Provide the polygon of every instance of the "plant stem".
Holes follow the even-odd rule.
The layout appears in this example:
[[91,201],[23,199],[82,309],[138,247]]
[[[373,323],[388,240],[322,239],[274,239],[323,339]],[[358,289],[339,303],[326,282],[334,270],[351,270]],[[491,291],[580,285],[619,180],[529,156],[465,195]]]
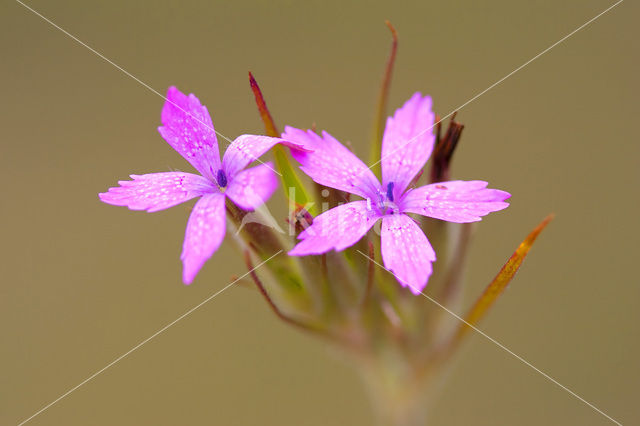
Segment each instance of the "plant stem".
[[405,364],[405,360],[392,356],[388,358],[368,363],[361,363],[364,381],[370,395],[376,423],[381,426],[423,426],[427,424],[427,417],[431,392],[430,383],[431,376],[423,376],[423,381],[417,382],[410,366]]

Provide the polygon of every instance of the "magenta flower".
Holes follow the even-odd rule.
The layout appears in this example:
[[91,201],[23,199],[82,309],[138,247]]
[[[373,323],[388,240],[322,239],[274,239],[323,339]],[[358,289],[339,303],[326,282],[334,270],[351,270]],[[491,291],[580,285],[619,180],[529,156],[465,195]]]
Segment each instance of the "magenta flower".
[[312,225],[297,237],[302,240],[288,254],[298,256],[324,253],[333,249],[339,251],[351,246],[361,239],[378,220],[382,218],[381,237],[381,254],[385,267],[394,273],[399,282],[417,295],[423,290],[432,272],[432,262],[436,260],[436,255],[427,238],[407,212],[458,223],[478,221],[486,214],[506,208],[510,193],[486,188],[487,183],[482,181],[451,181],[427,185],[413,189],[407,189],[412,180],[425,164],[433,150],[435,139],[432,129],[434,125],[434,114],[431,110],[432,101],[430,97],[416,93],[387,120],[382,146],[382,185],[366,165],[326,131],[320,137],[315,132],[286,127],[282,138],[300,144],[312,152],[292,151],[292,155],[301,163],[301,169],[317,183],[365,198],[338,206],[314,218]]
[[119,181],[120,187],[114,187],[98,195],[102,201],[113,205],[126,206],[133,210],[160,211],[200,196],[188,220],[181,258],[183,265],[183,280],[185,284],[190,284],[202,266],[220,246],[226,231],[225,198],[229,198],[239,207],[245,210],[251,210],[260,206],[272,195],[278,183],[270,162],[246,170],[242,170],[275,145],[284,141],[278,138],[252,135],[243,135],[234,140],[227,149],[221,162],[216,134],[207,108],[192,94],[187,96],[174,87],[169,87],[161,117],[162,125],[158,129],[163,138],[195,168],[201,175],[179,172],[156,173],[141,175],[131,175],[132,181]]

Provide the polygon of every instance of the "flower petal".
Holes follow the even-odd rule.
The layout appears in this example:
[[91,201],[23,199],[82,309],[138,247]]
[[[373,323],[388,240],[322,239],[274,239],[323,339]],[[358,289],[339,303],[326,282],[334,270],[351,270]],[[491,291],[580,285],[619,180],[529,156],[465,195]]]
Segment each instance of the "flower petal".
[[227,149],[224,155],[223,162],[223,168],[228,178],[232,178],[249,164],[256,160],[275,145],[281,143],[289,146],[293,148],[301,148],[300,146],[290,143],[279,138],[255,135],[241,135],[232,142]]
[[432,272],[432,262],[436,260],[436,255],[427,238],[419,227],[409,216],[402,214],[386,215],[382,220],[381,239],[381,252],[385,268],[391,271],[403,286],[408,286],[412,293],[420,294],[425,287]]
[[360,200],[337,206],[314,218],[312,224],[297,237],[302,240],[288,254],[292,256],[300,256],[325,253],[333,249],[340,251],[351,246],[361,239],[381,216],[367,209],[366,201]]
[[383,137],[381,160],[383,188],[386,188],[389,183],[394,182],[394,194],[398,199],[410,182],[425,164],[432,152],[435,141],[435,135],[433,130],[435,116],[431,109],[432,101],[429,96],[422,96],[418,91],[404,105],[395,112],[394,117],[388,117]]
[[220,158],[217,137],[207,108],[201,104],[197,97],[193,94],[185,95],[173,86],[168,89],[166,101],[162,110],[161,119],[163,126],[158,128],[159,132],[166,141],[204,176],[212,180],[215,178],[217,172],[220,168]]
[[213,254],[218,249],[224,238],[226,229],[225,222],[226,218],[225,205],[225,196],[220,193],[204,195],[195,205],[189,218],[186,230],[181,259],[183,263],[183,280],[185,284],[190,284],[193,280],[203,265]]
[[245,210],[253,210],[266,202],[271,196],[279,184],[277,177],[273,171],[273,164],[269,162],[246,170],[244,170],[237,174],[230,183],[225,193],[236,205]]
[[98,194],[99,198],[106,203],[119,206],[126,206],[133,210],[145,210],[153,212],[169,208],[198,196],[218,190],[206,178],[194,174],[178,172],[166,172],[141,175],[131,175],[132,181],[119,181],[120,187],[109,188],[108,192]]
[[493,212],[506,208],[510,204],[503,202],[512,195],[504,191],[486,188],[488,182],[480,181],[447,181],[439,183],[427,185],[408,191],[400,202],[401,211],[414,213],[438,219],[460,223],[479,221],[481,217]]
[[301,165],[301,170],[313,179],[317,183],[364,197],[365,198],[376,197],[380,190],[380,184],[371,170],[358,158],[338,141],[328,133],[323,131],[321,137],[311,130],[306,131],[286,126],[282,137],[287,140],[298,143],[311,152],[307,152],[292,150],[292,155]]

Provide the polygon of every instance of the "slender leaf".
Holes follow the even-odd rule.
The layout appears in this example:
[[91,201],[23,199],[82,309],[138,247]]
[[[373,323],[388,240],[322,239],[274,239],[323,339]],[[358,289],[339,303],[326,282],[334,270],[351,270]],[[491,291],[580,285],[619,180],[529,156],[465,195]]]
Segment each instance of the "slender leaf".
[[487,287],[484,292],[469,311],[465,318],[466,323],[461,324],[455,340],[459,339],[471,329],[470,325],[475,327],[478,323],[486,314],[506,288],[515,275],[532,246],[538,236],[547,225],[553,219],[554,215],[549,215],[535,228],[528,235],[501,269],[493,280]]

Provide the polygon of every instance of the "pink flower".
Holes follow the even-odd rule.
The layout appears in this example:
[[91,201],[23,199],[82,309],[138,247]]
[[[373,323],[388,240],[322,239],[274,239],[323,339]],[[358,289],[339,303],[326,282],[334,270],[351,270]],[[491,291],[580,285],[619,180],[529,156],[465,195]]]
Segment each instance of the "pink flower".
[[104,203],[153,212],[169,208],[199,196],[188,220],[181,258],[183,263],[183,280],[185,284],[190,284],[202,266],[219,247],[225,235],[226,223],[225,198],[229,198],[239,207],[245,210],[251,210],[260,206],[272,195],[278,183],[270,162],[245,170],[247,165],[262,155],[276,144],[284,142],[280,139],[263,136],[243,135],[234,140],[227,149],[221,162],[216,134],[208,111],[193,94],[187,96],[174,87],[169,87],[161,118],[163,126],[158,129],[163,138],[198,171],[201,175],[179,172],[156,173],[141,175],[131,175],[132,181],[119,181],[120,186],[111,188],[107,192],[98,194]]
[[322,138],[314,132],[287,127],[282,137],[286,140],[299,143],[312,153],[292,150],[292,154],[301,164],[301,169],[317,183],[360,196],[363,200],[350,202],[334,208],[314,218],[312,225],[299,235],[300,242],[288,253],[293,256],[300,256],[325,253],[333,249],[339,251],[351,246],[361,239],[378,220],[382,218],[381,237],[381,252],[384,266],[392,272],[403,286],[408,286],[415,295],[424,289],[432,272],[432,263],[437,257],[427,238],[415,222],[407,213],[413,213],[447,221],[461,223],[479,221],[486,214],[506,208],[510,193],[486,188],[487,183],[482,181],[450,181],[427,185],[413,189],[407,189],[410,183],[427,161],[434,147],[435,137],[432,130],[435,116],[431,109],[432,102],[430,97],[416,93],[387,120],[382,146],[382,185],[366,165],[327,132],[322,132]]

